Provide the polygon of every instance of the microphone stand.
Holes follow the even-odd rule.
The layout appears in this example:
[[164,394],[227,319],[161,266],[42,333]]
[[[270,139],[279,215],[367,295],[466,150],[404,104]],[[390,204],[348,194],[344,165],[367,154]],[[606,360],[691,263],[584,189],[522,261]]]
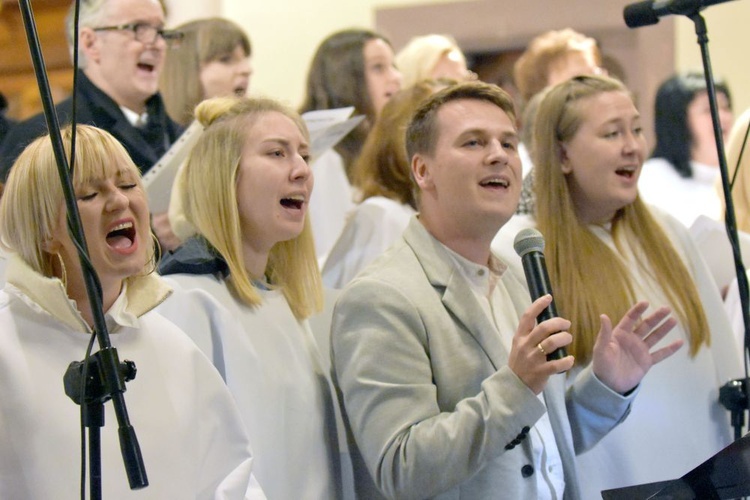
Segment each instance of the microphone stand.
[[125,382],[135,377],[135,365],[131,362],[120,363],[116,350],[111,344],[104,317],[100,282],[89,262],[87,247],[75,197],[56,112],[52,99],[33,14],[29,0],[18,0],[25,27],[29,47],[40,92],[48,129],[59,172],[68,213],[68,229],[77,245],[85,284],[94,319],[94,330],[100,350],[87,360],[71,363],[64,377],[66,394],[82,407],[82,419],[90,434],[90,468],[91,474],[90,493],[92,499],[101,499],[101,469],[100,428],[104,423],[104,401],[112,400],[119,427],[118,431],[121,451],[131,489],[140,489],[149,485],[138,441],[134,430],[130,423],[123,395]]
[[[697,41],[700,46],[715,138],[718,155],[722,186],[726,209],[725,222],[726,230],[732,249],[738,284],[744,329],[744,353],[750,348],[750,321],[748,279],[742,260],[727,165],[716,97],[716,92],[708,48],[708,40],[706,24],[698,9],[685,15],[694,22]],[[720,403],[731,412],[731,418],[735,440],[740,439],[745,421],[745,413],[748,409],[750,384],[748,382],[747,354],[745,354],[745,378],[732,380],[720,388]]]

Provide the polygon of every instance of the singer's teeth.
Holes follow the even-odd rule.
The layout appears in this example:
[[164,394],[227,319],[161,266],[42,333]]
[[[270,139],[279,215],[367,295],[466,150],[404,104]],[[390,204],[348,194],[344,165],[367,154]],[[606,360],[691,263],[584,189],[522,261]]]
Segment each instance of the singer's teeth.
[[495,186],[508,187],[508,182],[507,180],[499,179],[490,179],[492,180],[485,181],[481,183],[481,185],[488,186]]
[[130,228],[134,227],[132,222],[125,222],[120,224],[119,224],[113,228],[110,232],[118,231],[121,230]]
[[118,248],[123,248],[130,247],[135,240],[135,231],[133,222],[127,222],[121,223],[116,226],[107,234],[106,239],[110,246]]

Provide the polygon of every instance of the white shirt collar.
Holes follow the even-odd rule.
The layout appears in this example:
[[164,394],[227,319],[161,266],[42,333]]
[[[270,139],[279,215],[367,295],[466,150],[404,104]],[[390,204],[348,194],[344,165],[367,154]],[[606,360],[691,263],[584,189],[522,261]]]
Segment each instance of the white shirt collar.
[[465,277],[472,287],[482,291],[483,296],[488,297],[492,292],[497,282],[508,267],[493,254],[491,252],[488,265],[480,265],[469,260],[444,245],[443,246],[451,257],[460,273]]
[[148,113],[146,112],[140,114],[130,109],[120,105],[120,108],[124,114],[126,118],[131,125],[135,127],[141,127],[145,126],[148,122]]

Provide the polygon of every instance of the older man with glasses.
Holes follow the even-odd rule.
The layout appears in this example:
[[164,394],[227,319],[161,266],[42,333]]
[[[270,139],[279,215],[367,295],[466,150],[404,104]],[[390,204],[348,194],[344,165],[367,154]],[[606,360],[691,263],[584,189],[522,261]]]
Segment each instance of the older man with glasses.
[[[79,53],[77,84],[76,121],[82,124],[91,124],[106,130],[121,142],[142,173],[152,167],[183,131],[166,113],[158,88],[159,75],[162,69],[166,50],[181,39],[180,33],[164,29],[164,11],[159,0],[82,0],[80,4],[78,37]],[[46,123],[42,115],[37,115],[15,126],[0,144],[0,174],[5,178],[18,155],[33,139],[46,132]],[[61,124],[70,122],[73,105],[72,97],[61,102],[56,108]],[[66,32],[71,55],[75,33],[72,5],[66,20]]]

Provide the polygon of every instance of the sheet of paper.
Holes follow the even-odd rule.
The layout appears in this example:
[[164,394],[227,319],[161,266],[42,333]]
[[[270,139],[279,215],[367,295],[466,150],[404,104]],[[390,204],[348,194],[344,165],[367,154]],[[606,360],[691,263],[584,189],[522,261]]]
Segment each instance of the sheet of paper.
[[[691,235],[714,277],[718,286],[722,290],[732,282],[736,276],[733,254],[724,224],[701,214],[690,228]],[[742,260],[746,268],[750,263],[750,234],[739,231],[738,235]]]
[[191,150],[203,132],[203,126],[195,120],[154,166],[143,175],[143,183],[148,197],[151,213],[161,213],[167,211],[175,177],[180,166],[187,158]]
[[310,133],[311,147],[310,153],[314,161],[329,149],[337,144],[342,139],[364,119],[364,114],[349,118],[355,108],[351,107],[325,110],[317,110],[304,113],[302,116],[306,123]]

